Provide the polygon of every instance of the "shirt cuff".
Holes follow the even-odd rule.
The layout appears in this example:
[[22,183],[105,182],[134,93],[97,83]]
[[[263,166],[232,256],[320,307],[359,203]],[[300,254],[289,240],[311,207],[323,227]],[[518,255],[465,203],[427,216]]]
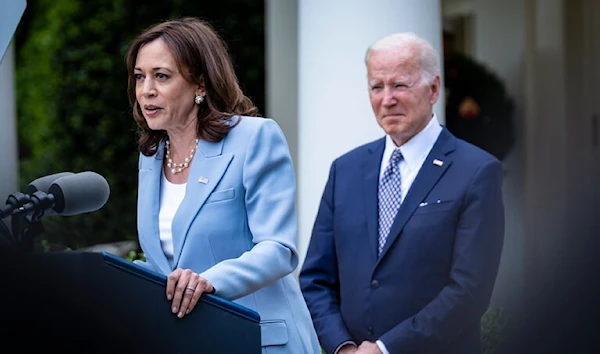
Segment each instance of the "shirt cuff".
[[[346,345],[352,345],[356,347],[357,347],[356,343],[355,343],[352,341],[346,341],[342,343],[335,349],[334,354],[337,354],[342,347]],[[388,352],[387,354],[389,354]]]
[[383,354],[390,354],[389,352],[382,341],[381,340],[377,340],[376,343],[378,346],[380,350]]

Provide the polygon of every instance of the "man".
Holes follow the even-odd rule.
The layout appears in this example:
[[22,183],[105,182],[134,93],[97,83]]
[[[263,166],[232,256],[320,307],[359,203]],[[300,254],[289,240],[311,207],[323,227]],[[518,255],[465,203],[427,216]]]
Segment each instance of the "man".
[[386,133],[385,137],[357,148],[336,159],[331,167],[314,226],[309,248],[300,275],[300,283],[322,346],[327,353],[386,353],[413,354],[438,353],[461,354],[481,353],[480,334],[480,318],[488,307],[499,264],[504,235],[504,214],[502,196],[502,167],[500,161],[488,153],[455,137],[439,123],[432,109],[440,94],[440,73],[438,55],[429,43],[410,32],[384,37],[369,48],[366,57],[370,101],[378,123]]

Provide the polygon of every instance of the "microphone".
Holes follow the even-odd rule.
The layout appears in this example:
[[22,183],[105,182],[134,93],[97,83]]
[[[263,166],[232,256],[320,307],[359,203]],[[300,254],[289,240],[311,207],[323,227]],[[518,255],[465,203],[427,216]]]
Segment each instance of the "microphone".
[[[37,192],[40,191],[44,193],[49,193],[49,187],[57,180],[62,177],[74,175],[74,172],[61,172],[39,178],[33,181],[28,185],[26,189],[26,193],[29,194],[29,201],[31,201],[31,195],[33,195]],[[48,216],[56,215],[57,214],[53,209],[49,209],[44,211],[44,213],[40,215],[35,215],[35,217]],[[32,221],[33,215],[26,216],[29,221]]]
[[[0,219],[14,214],[16,210],[31,202],[31,195],[36,192],[43,193],[47,192],[51,184],[58,179],[73,174],[72,172],[62,172],[38,178],[30,183],[27,188],[27,194],[20,192],[15,192],[7,197],[6,206],[0,208]],[[5,223],[0,220],[0,232],[5,242],[3,249],[8,250],[10,249],[15,250],[19,248],[19,244],[23,238],[21,234],[22,223],[20,218],[11,218],[11,229]],[[30,228],[34,231],[39,230],[39,226]],[[26,218],[30,221],[34,221],[29,214]],[[43,213],[36,216],[41,217]]]
[[48,189],[53,182],[59,178],[69,175],[73,175],[73,172],[61,172],[38,178],[28,184],[26,191],[26,193],[16,192],[8,196],[6,202],[6,206],[0,208],[0,218],[6,217],[12,214],[14,210],[30,202],[30,195],[37,191],[48,192]]
[[37,191],[41,191],[47,193],[50,186],[53,183],[58,179],[62,177],[75,174],[72,172],[61,172],[39,178],[29,183],[26,189],[26,194],[32,194]]
[[[103,207],[110,195],[110,189],[108,183],[105,178],[94,172],[86,171],[84,172],[63,176],[51,183],[46,192],[39,190],[30,195],[30,202],[25,204],[14,211],[12,215],[33,214],[33,218],[37,219],[45,215],[50,215],[54,212],[56,214],[66,216],[78,215],[95,211]],[[36,183],[33,187],[43,187],[43,183]]]

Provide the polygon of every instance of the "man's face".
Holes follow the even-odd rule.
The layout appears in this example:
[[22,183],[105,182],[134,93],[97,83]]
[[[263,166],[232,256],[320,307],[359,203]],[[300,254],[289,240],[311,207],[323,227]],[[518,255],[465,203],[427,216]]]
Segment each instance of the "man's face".
[[403,49],[388,49],[375,51],[370,54],[367,62],[369,93],[371,105],[378,123],[386,133],[390,135],[398,146],[402,145],[423,129],[429,122],[433,113],[432,108],[439,96],[440,80],[439,76],[434,77],[432,84],[423,81],[417,49],[411,48]]

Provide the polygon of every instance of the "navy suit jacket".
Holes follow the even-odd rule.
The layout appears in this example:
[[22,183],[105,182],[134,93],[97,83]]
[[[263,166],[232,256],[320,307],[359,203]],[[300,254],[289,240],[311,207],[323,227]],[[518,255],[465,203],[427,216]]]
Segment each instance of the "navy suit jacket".
[[504,210],[502,198],[502,167],[499,160],[482,150],[455,137],[444,127],[400,207],[381,255],[377,256],[378,220],[378,183],[385,142],[383,138],[350,151],[332,163],[314,226],[308,251],[299,278],[322,347],[330,354],[343,342],[351,340],[358,344],[365,340],[382,340],[391,354],[455,353],[460,354],[481,353],[480,334],[480,321],[489,304],[498,269],[504,237]]

